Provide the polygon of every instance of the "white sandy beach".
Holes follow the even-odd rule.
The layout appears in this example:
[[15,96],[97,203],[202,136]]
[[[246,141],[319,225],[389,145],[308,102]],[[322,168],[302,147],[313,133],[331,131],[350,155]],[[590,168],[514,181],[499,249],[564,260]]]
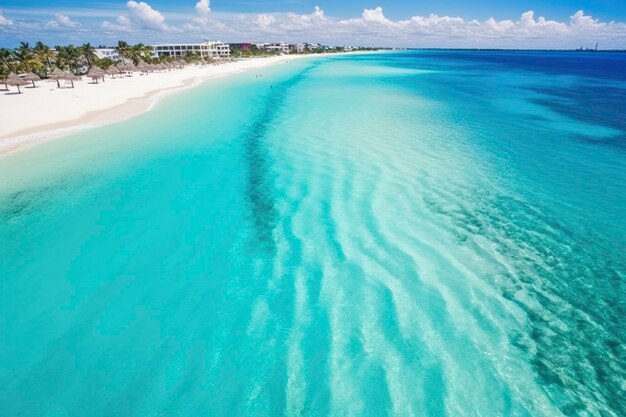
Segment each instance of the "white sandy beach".
[[255,58],[222,64],[201,67],[191,66],[183,69],[140,75],[136,73],[131,77],[106,78],[98,84],[93,84],[91,80],[86,78],[75,83],[75,88],[57,88],[56,82],[46,81],[36,82],[37,88],[22,87],[23,95],[14,94],[17,90],[11,86],[9,92],[0,91],[0,154],[62,136],[76,131],[110,123],[134,116],[148,110],[167,93],[192,86],[212,78],[220,77],[281,63],[306,56],[280,56],[265,58]]

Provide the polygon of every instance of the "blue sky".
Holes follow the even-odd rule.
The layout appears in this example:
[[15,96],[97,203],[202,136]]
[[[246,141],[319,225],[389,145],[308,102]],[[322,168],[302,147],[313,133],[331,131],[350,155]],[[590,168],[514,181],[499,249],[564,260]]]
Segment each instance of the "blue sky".
[[603,47],[626,49],[626,0],[365,0],[335,0],[331,2],[304,0],[111,0],[80,3],[68,0],[2,0],[0,7],[0,46],[14,46],[21,40],[32,42],[40,39],[48,43],[80,43],[111,44],[122,38],[134,42],[199,41],[203,39],[219,39],[227,41],[264,40],[306,41],[345,44],[429,47],[497,47],[568,48],[600,42]]
[[[225,12],[259,13],[272,12],[288,12],[305,13],[317,6],[323,8],[328,15],[343,18],[348,18],[360,13],[366,8],[382,7],[389,18],[400,19],[415,15],[427,15],[434,13],[441,15],[460,16],[470,19],[481,19],[491,17],[498,19],[510,18],[530,9],[552,19],[566,19],[576,10],[582,9],[587,13],[606,21],[611,20],[626,21],[626,1],[622,0],[434,0],[334,0],[329,2],[310,0],[212,0],[211,8]],[[23,8],[46,10],[69,10],[86,6],[94,8],[110,8],[123,2],[109,1],[79,2],[71,0],[34,0],[27,2],[20,0],[2,0],[0,9]],[[155,0],[147,2],[156,9],[165,11],[180,10],[186,1],[176,0]]]

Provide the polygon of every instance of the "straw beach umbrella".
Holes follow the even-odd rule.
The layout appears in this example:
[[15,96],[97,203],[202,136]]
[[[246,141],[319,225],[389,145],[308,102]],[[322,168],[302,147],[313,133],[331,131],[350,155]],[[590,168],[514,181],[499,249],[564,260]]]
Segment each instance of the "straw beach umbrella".
[[126,73],[131,73],[137,70],[134,64],[130,63],[124,63],[122,64],[117,66],[117,67],[121,72]]
[[74,81],[77,81],[83,79],[79,76],[77,76],[70,73],[68,73],[68,77],[65,79],[68,80],[72,83],[71,84],[72,88],[74,88]]
[[19,94],[23,94],[22,93],[20,89],[20,86],[27,85],[30,83],[26,80],[21,78],[14,73],[10,73],[5,81],[4,81],[6,85],[12,86],[16,86]]
[[120,74],[120,70],[116,67],[113,65],[112,65],[104,72],[108,75],[111,75],[113,79],[114,77],[115,79],[115,75],[119,75]]
[[41,79],[38,75],[31,72],[29,72],[27,73],[22,75],[22,77],[23,79],[31,82],[34,89],[36,86],[34,82],[37,81],[41,80]]
[[99,67],[94,65],[89,71],[87,75],[87,77],[92,79],[96,83],[98,83],[98,79],[101,78],[104,80],[105,71]]
[[74,87],[74,81],[79,80],[82,78],[77,76],[76,76],[68,72],[63,71],[59,68],[55,68],[55,70],[49,75],[49,79],[54,80],[58,83],[57,84],[58,88],[60,88],[60,80],[70,81],[73,89]]
[[60,88],[60,83],[59,81],[65,76],[65,72],[59,69],[60,68],[56,68],[51,72],[53,73],[50,73],[48,78],[57,82],[57,87]]
[[150,69],[150,68],[149,64],[145,63],[144,61],[140,61],[136,67],[136,69],[142,72],[148,73]]

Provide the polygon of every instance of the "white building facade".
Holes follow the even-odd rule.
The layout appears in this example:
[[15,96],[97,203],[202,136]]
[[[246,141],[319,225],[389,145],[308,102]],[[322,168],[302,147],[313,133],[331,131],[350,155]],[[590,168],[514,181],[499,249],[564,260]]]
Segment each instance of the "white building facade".
[[112,48],[95,48],[95,52],[98,58],[101,59],[108,58],[114,61],[119,61],[120,57],[116,49]]
[[267,51],[279,53],[284,54],[288,54],[290,51],[289,44],[288,44],[284,42],[275,42],[273,43],[259,43],[255,44],[257,48],[266,50]]
[[153,55],[156,57],[164,56],[179,57],[183,57],[188,52],[196,53],[204,58],[226,58],[230,57],[230,45],[219,41],[207,41],[202,43],[188,44],[161,44],[153,45]]
[[303,53],[306,49],[306,44],[300,43],[301,44],[296,44],[290,45],[290,51],[292,52],[299,53]]

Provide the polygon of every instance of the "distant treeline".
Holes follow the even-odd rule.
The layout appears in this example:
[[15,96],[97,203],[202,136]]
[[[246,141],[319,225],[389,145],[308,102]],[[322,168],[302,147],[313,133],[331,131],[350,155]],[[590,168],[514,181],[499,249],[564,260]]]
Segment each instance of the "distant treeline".
[[[95,65],[105,70],[117,62],[109,58],[98,58],[95,47],[88,43],[78,46],[71,45],[63,46],[57,45],[52,48],[39,41],[32,47],[26,42],[21,42],[17,48],[12,49],[0,48],[0,79],[4,79],[11,73],[17,73],[32,72],[44,78],[56,68],[76,74],[86,73],[91,67]],[[172,61],[173,57],[165,56],[157,58],[153,57],[153,47],[140,43],[135,45],[131,45],[124,41],[120,41],[114,48],[122,61],[131,62],[136,65],[142,62],[152,64]],[[189,63],[193,63],[202,59],[199,54],[188,51],[182,58]]]

